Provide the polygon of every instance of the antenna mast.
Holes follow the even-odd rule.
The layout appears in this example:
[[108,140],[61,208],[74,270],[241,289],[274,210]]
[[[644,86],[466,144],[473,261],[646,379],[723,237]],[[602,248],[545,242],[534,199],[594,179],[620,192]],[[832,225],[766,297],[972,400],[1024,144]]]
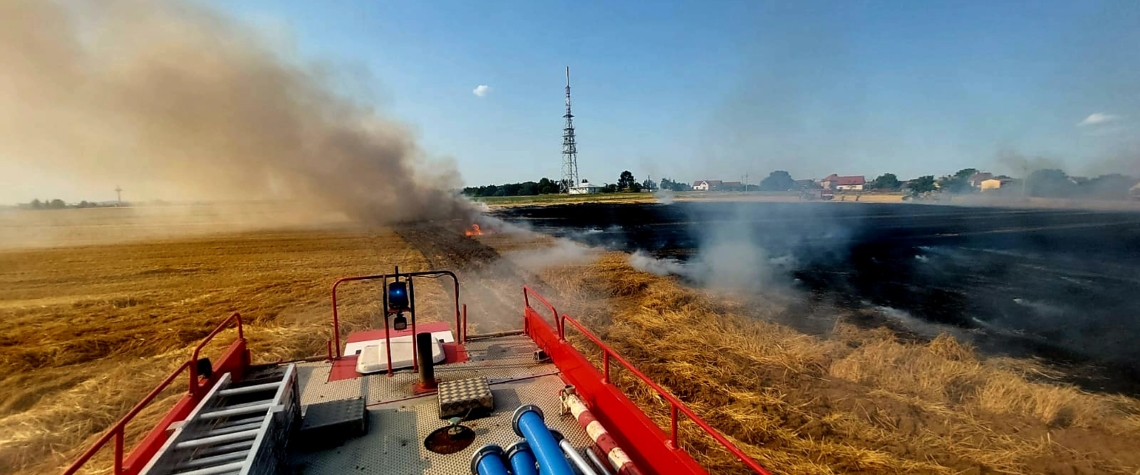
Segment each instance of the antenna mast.
[[577,163],[577,154],[574,128],[572,119],[569,68],[567,65],[566,70],[566,78],[565,99],[566,111],[564,116],[565,120],[563,139],[562,159],[562,179],[560,185],[560,191],[564,193],[573,193],[575,189],[580,186]]

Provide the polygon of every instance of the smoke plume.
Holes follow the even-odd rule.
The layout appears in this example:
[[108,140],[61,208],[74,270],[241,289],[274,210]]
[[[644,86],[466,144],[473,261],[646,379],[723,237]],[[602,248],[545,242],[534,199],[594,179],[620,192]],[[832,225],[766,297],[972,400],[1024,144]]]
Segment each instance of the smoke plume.
[[367,106],[337,94],[328,70],[299,64],[248,27],[203,6],[186,1],[117,0],[80,2],[18,0],[0,2],[0,104],[0,159],[76,183],[122,184],[139,196],[180,200],[282,200],[343,213],[360,220],[380,223],[454,217],[470,211],[470,207],[447,191],[459,183],[453,167],[432,164],[432,172],[425,170],[426,159],[407,127],[380,115]]
[[631,266],[638,270],[661,276],[672,275],[689,276],[689,268],[682,262],[678,260],[665,258],[662,259],[656,258],[639,249],[630,254],[629,259]]
[[833,259],[836,253],[843,254],[847,251],[846,229],[832,228],[809,231],[819,240],[805,239],[803,222],[787,221],[783,211],[773,212],[732,203],[725,206],[714,222],[692,223],[686,232],[695,239],[696,251],[687,261],[665,258],[656,258],[641,249],[636,249],[628,260],[634,268],[659,275],[679,275],[692,282],[716,290],[752,292],[762,290],[785,290],[791,283],[791,271],[801,265],[800,258],[808,261]]
[[1004,149],[997,153],[997,163],[999,167],[1003,168],[1019,177],[1024,177],[1037,170],[1052,169],[1061,169],[1065,168],[1064,163],[1060,160],[1055,158],[1040,156],[1027,156],[1013,150]]

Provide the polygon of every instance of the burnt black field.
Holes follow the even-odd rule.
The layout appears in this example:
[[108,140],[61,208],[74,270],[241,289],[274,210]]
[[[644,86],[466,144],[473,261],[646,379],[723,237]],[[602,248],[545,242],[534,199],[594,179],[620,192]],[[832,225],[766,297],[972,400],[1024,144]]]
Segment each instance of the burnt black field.
[[1038,357],[1079,369],[1074,380],[1091,389],[1140,393],[1140,213],[983,208],[896,204],[798,203],[696,203],[669,204],[589,204],[516,208],[497,212],[505,220],[528,225],[535,230],[629,253],[640,250],[657,258],[692,263],[700,257],[702,248],[732,242],[762,251],[770,278],[763,286],[781,285],[799,289],[804,300],[823,301],[848,309],[870,309],[930,328],[958,330],[985,352]]

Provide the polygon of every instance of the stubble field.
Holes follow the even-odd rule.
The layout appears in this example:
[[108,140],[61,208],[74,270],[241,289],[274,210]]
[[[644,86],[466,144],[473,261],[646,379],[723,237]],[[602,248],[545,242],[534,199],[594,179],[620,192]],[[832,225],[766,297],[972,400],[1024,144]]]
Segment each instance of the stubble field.
[[[765,318],[786,313],[791,303],[773,296],[760,308],[727,295],[689,288],[678,280],[634,270],[626,253],[580,248],[546,236],[523,232],[496,232],[476,238],[464,237],[454,222],[385,228],[342,225],[290,230],[239,230],[126,242],[92,240],[0,250],[0,472],[11,473],[54,473],[162,378],[214,325],[232,311],[241,311],[256,359],[263,361],[323,355],[328,336],[328,286],[339,276],[383,272],[398,264],[403,269],[450,268],[458,272],[476,331],[502,329],[520,317],[522,283],[534,285],[567,312],[578,317],[768,467],[779,473],[1133,473],[1140,468],[1140,403],[1129,397],[1085,392],[1054,380],[1047,367],[1030,360],[986,357],[948,336],[925,341],[899,338],[887,329],[852,326],[843,310],[836,308],[833,328],[824,334],[805,334]],[[724,453],[689,424],[681,424],[686,444],[712,473],[743,473]],[[350,326],[368,325],[376,304],[372,290],[358,287],[345,296]],[[667,425],[667,407],[626,375],[617,380],[652,417]],[[178,395],[169,394],[138,422],[142,428]],[[429,298],[440,289],[423,289]]]
[[[85,244],[54,247],[41,240],[39,248],[0,248],[0,473],[53,473],[74,456],[172,370],[211,329],[234,311],[241,312],[256,360],[264,361],[324,355],[329,332],[329,287],[338,276],[376,272],[398,264],[410,270],[424,265],[423,257],[390,229],[343,226],[325,229],[226,232],[115,243],[130,234],[133,224],[119,227],[103,222],[106,234],[82,228]],[[363,289],[348,289],[345,301],[350,326],[366,325],[373,303]],[[140,431],[179,396],[175,390],[131,427]],[[67,209],[54,217],[71,222],[107,219],[103,213]],[[218,337],[219,341],[232,341],[232,331]]]

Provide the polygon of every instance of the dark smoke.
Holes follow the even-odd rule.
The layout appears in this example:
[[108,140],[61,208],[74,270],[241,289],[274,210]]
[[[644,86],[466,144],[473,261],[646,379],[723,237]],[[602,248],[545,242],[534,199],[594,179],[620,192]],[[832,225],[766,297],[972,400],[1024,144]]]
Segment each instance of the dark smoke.
[[470,211],[470,207],[447,191],[459,185],[455,168],[432,163],[432,172],[426,170],[427,159],[408,129],[361,104],[335,93],[327,72],[297,63],[279,52],[249,28],[203,6],[184,1],[117,0],[80,2],[11,0],[0,2],[0,157],[78,183],[122,184],[138,196],[180,200],[281,200],[345,214],[363,221],[386,223],[411,220],[456,217]]
[[1064,163],[1059,159],[1051,157],[1039,156],[1028,156],[1014,150],[1004,149],[997,152],[997,163],[999,168],[1003,168],[1017,177],[1022,178],[1037,170],[1054,169],[1060,169],[1064,168]]

